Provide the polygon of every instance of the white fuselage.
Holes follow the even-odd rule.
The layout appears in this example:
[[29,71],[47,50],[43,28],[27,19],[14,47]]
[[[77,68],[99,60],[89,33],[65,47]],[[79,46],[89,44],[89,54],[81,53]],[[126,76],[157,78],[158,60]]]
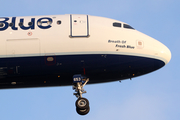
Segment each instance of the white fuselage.
[[[154,59],[162,61],[165,65],[170,61],[171,57],[171,53],[167,47],[158,41],[132,28],[128,25],[120,21],[115,20],[106,18],[87,15],[53,15],[49,16],[13,17],[0,18],[0,59],[17,58],[27,57],[52,56],[82,55],[116,55],[133,56]],[[58,65],[64,64],[57,60],[54,61],[55,58],[51,57],[46,59],[49,62],[55,62],[55,65],[60,64]],[[19,65],[15,65],[14,68],[17,69]],[[3,70],[6,66],[2,66]],[[17,70],[14,71],[17,72]]]
[[[121,27],[113,27],[114,22],[125,24],[125,23],[116,20],[100,17],[88,16],[89,30],[89,37],[70,37],[71,33],[71,24],[70,15],[56,15],[47,17],[53,19],[52,23],[41,23],[45,26],[51,25],[51,27],[47,29],[43,29],[39,28],[37,24],[37,20],[45,16],[29,17],[16,17],[15,26],[18,30],[14,30],[9,27],[6,30],[0,31],[1,35],[0,36],[0,57],[8,57],[31,56],[43,56],[47,54],[67,55],[72,54],[98,54],[96,53],[105,54],[116,54],[144,56],[148,57],[155,58],[162,60],[166,63],[168,63],[171,57],[168,48],[158,41],[138,31],[133,29],[129,29]],[[71,15],[76,17],[71,21],[75,29],[74,28],[73,34],[76,36],[86,36],[87,30],[87,24],[86,15]],[[23,30],[19,27],[20,19],[24,19],[24,26],[28,26],[28,24],[32,18],[35,18],[35,25],[34,29]],[[9,18],[8,23],[11,23],[12,19],[13,18]],[[57,21],[61,21],[61,24],[57,25]],[[42,21],[48,21],[48,19],[42,19]],[[74,22],[75,19],[78,22]]]

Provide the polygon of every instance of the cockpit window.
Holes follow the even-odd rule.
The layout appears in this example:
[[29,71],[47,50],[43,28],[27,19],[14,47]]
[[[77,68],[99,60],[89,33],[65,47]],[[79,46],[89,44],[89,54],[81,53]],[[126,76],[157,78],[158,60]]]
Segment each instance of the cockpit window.
[[121,27],[121,23],[118,23],[116,22],[112,24],[114,25],[112,26],[117,27]]
[[127,24],[123,24],[123,27],[129,29],[134,29],[134,28]]

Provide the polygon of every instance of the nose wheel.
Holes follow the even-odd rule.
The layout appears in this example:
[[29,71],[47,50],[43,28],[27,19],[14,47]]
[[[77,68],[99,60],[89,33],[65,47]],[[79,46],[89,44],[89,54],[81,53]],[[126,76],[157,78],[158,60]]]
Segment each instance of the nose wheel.
[[82,94],[86,93],[86,92],[83,88],[87,83],[89,80],[88,78],[84,78],[84,77],[78,74],[79,75],[74,75],[73,77],[73,81],[74,85],[73,86],[73,90],[75,90],[75,91],[74,95],[78,98],[75,103],[76,107],[76,110],[79,115],[85,115],[89,113],[90,109],[89,105],[89,101],[85,98],[82,97]]
[[78,100],[77,98],[76,105],[76,109],[77,113],[81,115],[85,115],[89,113],[90,109],[89,105],[89,101],[85,98],[79,98]]

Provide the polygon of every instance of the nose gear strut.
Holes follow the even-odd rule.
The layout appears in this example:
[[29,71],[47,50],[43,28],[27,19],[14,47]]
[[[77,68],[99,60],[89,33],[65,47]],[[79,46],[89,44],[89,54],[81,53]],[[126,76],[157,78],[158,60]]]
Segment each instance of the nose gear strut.
[[76,109],[77,113],[81,115],[85,115],[88,114],[89,110],[90,112],[89,101],[87,99],[82,97],[82,94],[86,93],[86,92],[83,88],[87,83],[89,80],[89,78],[86,78],[81,75],[82,74],[76,74],[78,75],[74,75],[73,78],[73,90],[75,90],[75,91],[74,95],[78,98],[76,101],[75,106],[76,104]]

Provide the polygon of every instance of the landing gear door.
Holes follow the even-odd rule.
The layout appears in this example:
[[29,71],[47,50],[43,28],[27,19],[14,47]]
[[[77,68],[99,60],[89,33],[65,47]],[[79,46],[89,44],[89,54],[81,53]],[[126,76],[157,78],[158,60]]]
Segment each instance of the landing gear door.
[[70,37],[89,37],[89,28],[88,15],[70,15],[70,28],[71,26],[70,31]]

